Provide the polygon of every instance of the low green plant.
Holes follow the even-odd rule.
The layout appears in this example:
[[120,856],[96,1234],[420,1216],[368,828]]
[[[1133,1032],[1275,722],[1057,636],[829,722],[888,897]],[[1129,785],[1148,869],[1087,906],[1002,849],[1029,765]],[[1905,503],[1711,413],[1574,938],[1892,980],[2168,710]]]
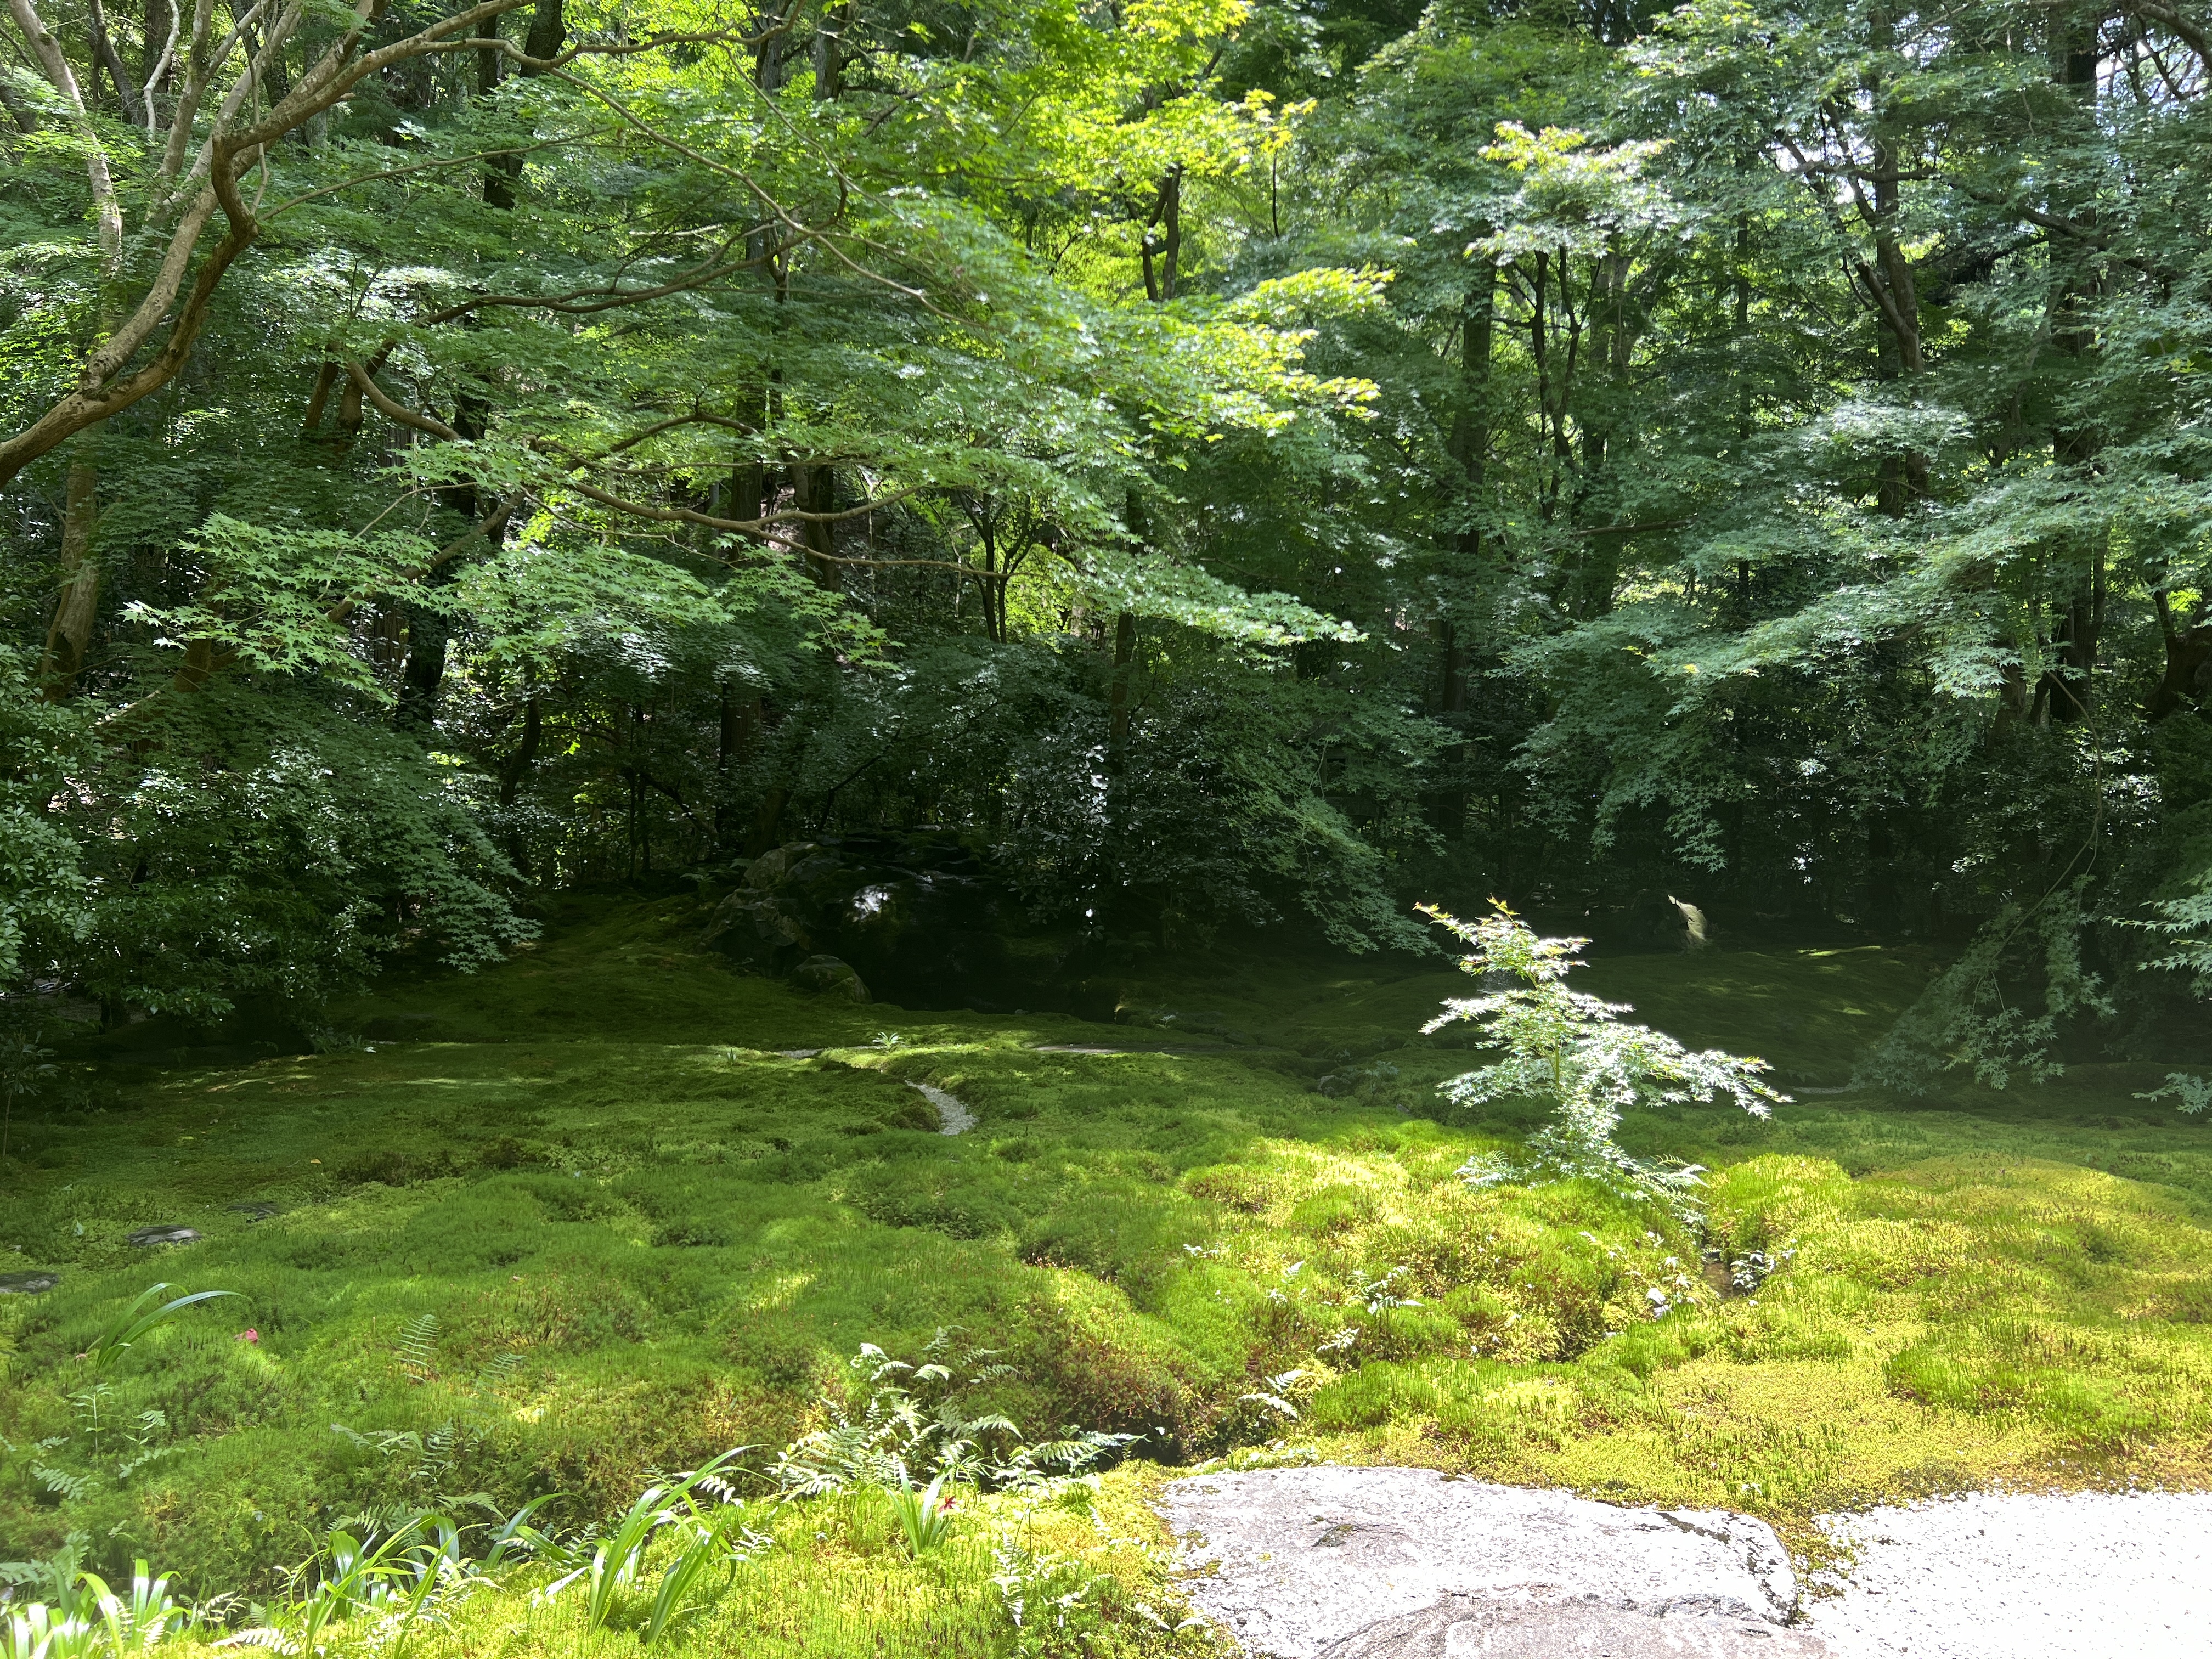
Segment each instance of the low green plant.
[[830,1424],[790,1443],[772,1467],[771,1474],[786,1496],[814,1496],[866,1485],[893,1491],[910,1486],[917,1474],[969,1474],[992,1461],[992,1445],[1011,1446],[1020,1439],[1018,1426],[1000,1413],[964,1413],[957,1401],[961,1385],[985,1383],[1008,1374],[1009,1367],[980,1363],[994,1358],[988,1351],[974,1351],[950,1363],[954,1333],[940,1328],[926,1346],[919,1365],[894,1358],[873,1344],[864,1344],[848,1363],[861,1389],[856,1409],[838,1395],[824,1395],[821,1402]]
[[150,1651],[170,1638],[196,1633],[204,1621],[200,1610],[179,1604],[171,1593],[171,1577],[154,1573],[144,1558],[137,1559],[129,1597],[118,1594],[97,1574],[77,1566],[85,1539],[77,1534],[49,1562],[7,1564],[6,1582],[38,1583],[52,1598],[0,1607],[0,1659],[121,1659]]
[[94,1373],[105,1373],[144,1335],[190,1307],[219,1298],[238,1297],[238,1292],[221,1290],[204,1291],[181,1296],[147,1312],[147,1304],[173,1286],[163,1281],[149,1287],[125,1309],[85,1350],[84,1358]]
[[1540,938],[1505,904],[1493,899],[1492,915],[1469,924],[1428,904],[1419,909],[1472,948],[1457,966],[1479,978],[1501,975],[1518,982],[1470,998],[1453,999],[1422,1030],[1430,1035],[1455,1022],[1469,1021],[1481,1027],[1480,1047],[1503,1051],[1503,1059],[1444,1081],[1439,1092],[1460,1108],[1528,1097],[1549,1102],[1553,1119],[1527,1139],[1525,1157],[1478,1156],[1462,1167],[1462,1177],[1480,1188],[1539,1174],[1593,1179],[1616,1189],[1658,1195],[1680,1209],[1700,1170],[1640,1160],[1619,1146],[1614,1136],[1627,1109],[1726,1098],[1757,1118],[1789,1098],[1759,1080],[1765,1061],[1717,1049],[1692,1051],[1662,1032],[1618,1019],[1632,1007],[1570,989],[1564,983],[1589,940],[1579,938]]
[[766,1542],[748,1533],[742,1534],[744,1541],[734,1547],[723,1525],[696,1516],[681,1524],[689,1539],[666,1568],[649,1609],[641,1640],[646,1648],[652,1648],[679,1623],[698,1609],[697,1594],[717,1569],[726,1577],[739,1560]]
[[53,1051],[39,1044],[36,1028],[19,1018],[0,1015],[0,1168],[4,1168],[12,1125],[13,1108],[18,1099],[29,1099],[38,1096],[58,1073],[52,1062]]
[[112,1592],[104,1580],[88,1571],[81,1577],[93,1594],[110,1653],[118,1659],[123,1656],[147,1652],[173,1635],[190,1632],[200,1622],[196,1610],[179,1603],[171,1593],[169,1576],[154,1574],[144,1557],[136,1559],[129,1598]]
[[[586,1627],[597,1631],[610,1623],[623,1595],[638,1580],[649,1548],[665,1528],[680,1528],[690,1540],[665,1574],[648,1620],[649,1645],[680,1615],[685,1599],[711,1566],[733,1562],[766,1546],[767,1541],[727,1512],[744,1509],[729,1479],[734,1465],[748,1447],[729,1449],[702,1467],[648,1486],[592,1549],[590,1558],[546,1588],[542,1595],[550,1601],[579,1583],[584,1587]],[[709,1510],[702,1498],[712,1499],[721,1512]]]
[[7,1610],[4,1623],[0,1623],[0,1638],[4,1638],[4,1645],[0,1645],[0,1659],[93,1659],[102,1635],[96,1626],[82,1614],[68,1613],[38,1601]]
[[830,1424],[790,1443],[772,1466],[770,1474],[786,1497],[816,1496],[864,1485],[897,1493],[921,1478],[942,1479],[988,1490],[1021,1488],[1092,1468],[1141,1437],[1070,1427],[1054,1439],[1024,1443],[1018,1425],[1001,1413],[969,1413],[961,1401],[964,1391],[1012,1375],[988,1349],[954,1355],[956,1332],[940,1328],[924,1347],[920,1364],[895,1359],[873,1344],[864,1344],[847,1364],[858,1376],[861,1396],[856,1406],[832,1393],[819,1401]]
[[[495,1570],[511,1559],[519,1559],[528,1557],[547,1559],[556,1559],[563,1548],[559,1541],[533,1524],[538,1511],[566,1494],[547,1493],[529,1501],[511,1514],[499,1519],[486,1543],[481,1564],[485,1571]],[[497,1516],[497,1508],[479,1493],[471,1500]]]
[[889,1492],[892,1515],[905,1540],[909,1552],[915,1559],[938,1551],[950,1540],[955,1528],[952,1499],[945,1495],[945,1477],[940,1474],[919,1492],[910,1484]]
[[1013,1632],[1012,1651],[1020,1659],[1050,1659],[1051,1656],[1085,1652],[1105,1620],[1104,1597],[1115,1581],[1111,1575],[1099,1572],[1080,1561],[1048,1552],[1037,1551],[1010,1537],[1001,1537],[994,1550],[992,1581]]
[[305,1593],[263,1610],[264,1622],[233,1638],[242,1644],[264,1646],[289,1656],[325,1653],[337,1638],[336,1627],[362,1618],[374,1620],[375,1644],[397,1659],[442,1591],[462,1595],[474,1580],[462,1563],[460,1529],[445,1516],[423,1512],[389,1528],[380,1538],[366,1529],[358,1537],[343,1523],[331,1528],[316,1553],[293,1572],[293,1585],[310,1584]]

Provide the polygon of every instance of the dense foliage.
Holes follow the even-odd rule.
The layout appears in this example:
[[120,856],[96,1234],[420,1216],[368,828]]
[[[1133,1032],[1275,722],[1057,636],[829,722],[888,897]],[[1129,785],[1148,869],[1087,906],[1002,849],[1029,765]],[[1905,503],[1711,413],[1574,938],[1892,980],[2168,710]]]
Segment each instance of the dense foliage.
[[526,939],[529,890],[695,868],[839,829],[946,825],[971,834],[1033,908],[1126,953],[1270,926],[1358,950],[1420,947],[1409,902],[1499,895],[1540,914],[1599,914],[1650,894],[1692,894],[1723,926],[1816,921],[1946,943],[1958,957],[1875,1064],[1908,1088],[1957,1063],[1992,1082],[2096,1049],[2189,1061],[2159,1024],[2203,988],[2212,823],[2212,452],[2207,449],[2212,41],[2189,7],[2143,0],[1905,9],[1854,0],[1608,4],[869,0],[283,3],[13,0],[1,40],[0,976],[98,997],[112,1022],[148,1009],[206,1018],[253,998],[310,1010],[396,950],[477,964]]

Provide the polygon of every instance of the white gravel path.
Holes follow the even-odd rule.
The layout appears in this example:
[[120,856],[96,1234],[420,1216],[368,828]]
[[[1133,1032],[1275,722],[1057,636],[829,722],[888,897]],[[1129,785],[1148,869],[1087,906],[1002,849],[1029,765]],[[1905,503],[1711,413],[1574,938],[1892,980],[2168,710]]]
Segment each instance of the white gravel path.
[[1803,1607],[1811,1627],[1839,1659],[2212,1659],[2212,1493],[2130,1493],[2057,1496],[1975,1495],[1822,1519],[1824,1530],[1856,1550],[1839,1597],[1817,1595],[1819,1579],[1808,1583]]
[[942,1126],[939,1133],[948,1136],[959,1134],[974,1127],[977,1120],[969,1108],[949,1092],[928,1084],[910,1081],[909,1085],[921,1092],[939,1114]]
[[1551,1492],[1501,1487],[1419,1469],[1318,1466],[1190,1476],[1165,1486],[1160,1502],[1182,1547],[1187,1594],[1252,1659],[2212,1659],[2212,1493],[1978,1494],[1820,1518],[1845,1559],[1800,1584],[1778,1539],[1761,1522],[1723,1513],[1632,1510]]

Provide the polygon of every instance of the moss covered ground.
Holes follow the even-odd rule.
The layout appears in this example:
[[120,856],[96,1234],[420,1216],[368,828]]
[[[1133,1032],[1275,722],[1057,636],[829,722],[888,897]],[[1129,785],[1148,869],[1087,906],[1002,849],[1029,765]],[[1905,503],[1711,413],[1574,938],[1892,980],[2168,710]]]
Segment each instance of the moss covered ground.
[[[1852,1060],[1918,988],[1929,961],[1877,947],[1599,958],[1589,983],[1685,1039],[1765,1054],[1803,1095],[1767,1122],[1689,1108],[1633,1119],[1631,1146],[1709,1166],[1705,1232],[1579,1184],[1471,1192],[1453,1171],[1526,1132],[1534,1114],[1436,1117],[1431,1086],[1470,1056],[1412,1036],[1457,975],[1370,974],[1326,963],[1236,963],[1133,986],[1121,1024],[852,1006],[733,974],[694,951],[695,905],[612,898],[574,903],[540,945],[491,974],[392,982],[331,1016],[355,1046],[231,1066],[110,1066],[94,1108],[18,1119],[0,1218],[0,1272],[58,1269],[58,1289],[0,1299],[0,1557],[34,1557],[78,1532],[97,1565],[147,1555],[197,1593],[267,1594],[339,1516],[371,1506],[555,1498],[539,1518],[573,1529],[625,1508],[651,1474],[744,1444],[769,1453],[814,1425],[863,1342],[910,1357],[949,1327],[1007,1368],[966,1399],[1042,1433],[1071,1423],[1142,1436],[1092,1509],[1020,1514],[1039,1547],[1113,1574],[1106,1645],[1152,1652],[1185,1646],[1145,1490],[1175,1467],[1292,1458],[1414,1462],[1621,1498],[1748,1509],[1805,1540],[1813,1513],[1879,1498],[1979,1486],[2212,1482],[2212,1130],[2135,1097],[2157,1068],[2083,1067],[2046,1086],[1903,1103],[1844,1089]],[[975,1501],[945,1553],[909,1560],[877,1494],[775,1510],[777,1544],[717,1590],[683,1639],[708,1652],[986,1654],[1013,1643],[987,1550],[1015,1508]],[[475,1596],[417,1650],[552,1654],[635,1648],[622,1628],[586,1638],[572,1601],[533,1601],[516,1585]],[[80,1355],[118,1308],[155,1280],[240,1295],[183,1313],[98,1375]],[[915,1082],[951,1091],[980,1121],[948,1138]],[[197,1228],[198,1243],[139,1248],[125,1236],[151,1224]]]

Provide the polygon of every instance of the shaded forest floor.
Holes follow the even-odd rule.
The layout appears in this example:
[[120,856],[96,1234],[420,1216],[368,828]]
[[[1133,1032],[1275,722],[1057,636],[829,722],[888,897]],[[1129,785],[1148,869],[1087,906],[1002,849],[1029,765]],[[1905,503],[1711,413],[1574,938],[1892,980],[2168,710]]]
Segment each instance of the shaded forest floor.
[[[398,983],[337,1011],[333,1051],[221,1067],[118,1067],[103,1109],[18,1121],[0,1219],[0,1271],[59,1270],[54,1291],[0,1298],[0,1555],[33,1556],[81,1532],[97,1565],[146,1554],[195,1593],[268,1592],[343,1515],[480,1495],[501,1510],[556,1492],[539,1520],[574,1529],[626,1508],[651,1474],[748,1444],[755,1468],[822,1418],[864,1342],[912,1359],[941,1328],[1008,1369],[960,1395],[1040,1435],[1073,1424],[1144,1437],[1096,1502],[1018,1513],[1034,1550],[1114,1574],[1099,1650],[1168,1651],[1203,1639],[1176,1632],[1164,1538],[1140,1498],[1164,1467],[1304,1458],[1417,1463],[1627,1500],[1749,1510],[1807,1544],[1816,1512],[1967,1486],[2212,1485],[2212,1128],[2133,1097],[2159,1067],[2087,1066],[2050,1085],[1905,1103],[1844,1090],[1854,1057],[1910,1000],[1930,966],[1915,952],[1858,949],[1600,958],[1588,984],[1687,1041],[1765,1054],[1804,1096],[1765,1123],[1709,1108],[1633,1120],[1632,1146],[1710,1166],[1704,1236],[1582,1185],[1470,1192],[1453,1170],[1526,1133],[1534,1114],[1438,1119],[1431,1086],[1471,1057],[1412,1036],[1460,975],[1369,976],[1289,962],[1133,988],[1121,1024],[904,1011],[812,999],[697,955],[695,908],[669,900],[575,902],[541,945],[489,975]],[[880,1495],[846,1495],[776,1511],[777,1545],[720,1587],[683,1640],[748,1655],[999,1653],[1013,1642],[988,1547],[1018,1514],[1004,1499],[969,1503],[947,1552],[909,1560]],[[486,1591],[416,1650],[554,1654],[635,1648],[621,1626],[586,1640],[574,1604]],[[182,1315],[97,1378],[77,1356],[118,1307],[155,1280],[242,1294]],[[980,1121],[947,1137],[915,1082],[951,1091]],[[154,1224],[198,1229],[198,1243],[140,1249],[125,1236]]]

